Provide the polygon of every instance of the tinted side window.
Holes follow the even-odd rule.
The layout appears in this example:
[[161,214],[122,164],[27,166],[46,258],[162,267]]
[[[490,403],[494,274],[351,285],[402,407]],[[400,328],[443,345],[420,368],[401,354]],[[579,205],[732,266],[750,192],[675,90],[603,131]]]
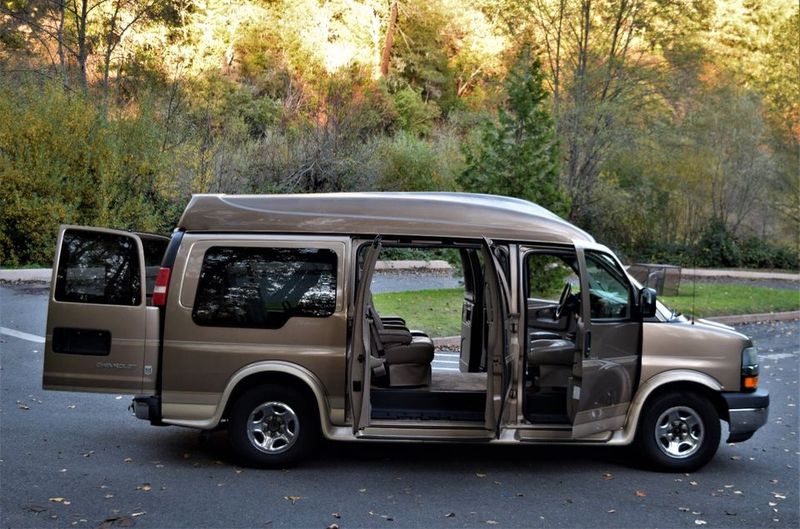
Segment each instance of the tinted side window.
[[336,295],[336,271],[337,259],[334,251],[326,249],[263,248],[232,247],[211,247],[204,255],[193,312],[193,320],[200,325],[248,327],[275,329],[281,327],[293,316],[306,317],[328,317],[335,311]]
[[631,295],[630,286],[622,271],[618,267],[612,258],[605,254],[593,252],[587,252],[586,261],[590,294],[590,314],[592,319],[607,319],[622,320],[631,318]]
[[144,254],[145,270],[146,292],[148,299],[152,297],[156,278],[160,268],[162,260],[169,242],[167,239],[140,236],[142,243]]
[[59,262],[55,292],[55,299],[59,301],[101,304],[126,305],[134,306],[141,304],[141,277],[139,251],[134,238],[122,235],[74,230],[68,230],[64,233]]

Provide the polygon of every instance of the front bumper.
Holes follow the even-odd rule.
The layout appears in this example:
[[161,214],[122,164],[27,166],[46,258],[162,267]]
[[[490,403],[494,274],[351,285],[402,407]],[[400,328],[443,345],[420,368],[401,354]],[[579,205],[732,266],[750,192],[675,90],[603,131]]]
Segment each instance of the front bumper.
[[768,421],[769,395],[767,391],[762,388],[750,393],[732,392],[726,392],[720,393],[726,402],[728,410],[729,436],[726,442],[741,442],[750,439],[756,431]]

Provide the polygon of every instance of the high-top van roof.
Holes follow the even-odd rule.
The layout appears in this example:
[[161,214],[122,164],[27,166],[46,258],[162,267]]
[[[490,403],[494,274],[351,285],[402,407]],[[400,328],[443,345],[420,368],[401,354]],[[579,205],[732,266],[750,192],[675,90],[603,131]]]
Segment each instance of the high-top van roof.
[[192,197],[179,222],[178,227],[190,231],[213,232],[250,232],[385,235],[461,238],[487,237],[500,240],[536,241],[569,244],[576,240],[595,241],[590,235],[544,208],[528,201],[492,195],[436,192],[371,192],[359,193],[256,195],[199,194]]

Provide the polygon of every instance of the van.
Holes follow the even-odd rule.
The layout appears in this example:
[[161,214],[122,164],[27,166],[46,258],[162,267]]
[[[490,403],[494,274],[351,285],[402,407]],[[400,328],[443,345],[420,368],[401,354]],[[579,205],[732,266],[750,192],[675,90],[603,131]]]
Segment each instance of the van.
[[[155,425],[175,425],[203,430],[226,429],[235,455],[256,467],[283,467],[301,460],[319,438],[354,441],[397,440],[633,446],[651,467],[682,472],[700,468],[714,456],[721,438],[721,421],[728,422],[728,442],[746,441],[767,421],[769,396],[758,384],[758,356],[751,340],[727,326],[681,316],[656,299],[655,292],[636,283],[616,256],[590,235],[536,204],[506,197],[458,193],[339,193],[296,195],[193,195],[171,237],[101,228],[62,226],[58,235],[48,312],[42,387],[52,390],[132,394],[134,415]],[[461,277],[454,289],[453,327],[460,335],[447,341],[433,340],[430,329],[415,329],[414,302],[400,306],[400,314],[381,313],[381,295],[373,292],[377,265],[388,257],[431,253],[450,257]]]

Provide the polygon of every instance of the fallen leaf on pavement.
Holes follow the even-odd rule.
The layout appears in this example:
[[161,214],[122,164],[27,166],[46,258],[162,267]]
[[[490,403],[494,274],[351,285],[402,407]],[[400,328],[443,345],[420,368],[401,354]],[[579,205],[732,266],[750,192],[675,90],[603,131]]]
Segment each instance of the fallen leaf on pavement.
[[292,502],[293,505],[303,497],[297,496],[284,496],[284,500],[285,499]]
[[133,462],[132,458],[128,457],[123,460],[124,463],[129,463]]
[[147,513],[143,511],[139,511],[131,514],[132,517],[136,517],[141,516],[146,514]]
[[476,473],[476,476],[479,478],[485,478],[487,474],[483,473]]
[[604,473],[601,477],[605,480],[610,480],[614,479],[612,474],[610,473]]
[[446,517],[450,518],[455,517],[455,513],[453,512],[449,512],[445,514],[445,518]]
[[145,492],[148,492],[153,489],[150,483],[143,483],[143,484],[136,487],[137,490],[141,490]]
[[65,500],[65,498],[61,497],[52,497],[54,498],[49,498],[49,501],[52,502],[59,503],[63,503]]
[[341,518],[341,514],[338,512],[334,512],[330,515],[337,519],[339,519]]
[[20,401],[17,401],[17,407],[22,410],[24,410],[26,411],[30,409],[30,407]]
[[679,507],[679,511],[684,512],[689,512],[690,510],[689,508],[685,507]]
[[607,509],[607,513],[616,513],[616,509],[609,509],[608,511]]
[[636,491],[635,492],[635,496],[640,497],[646,497],[647,495],[648,494],[644,491],[642,490],[638,490]]
[[706,521],[699,519],[697,519],[693,521],[697,525],[706,525],[707,523]]
[[335,523],[328,525],[327,529],[339,529],[339,528],[338,524]]

